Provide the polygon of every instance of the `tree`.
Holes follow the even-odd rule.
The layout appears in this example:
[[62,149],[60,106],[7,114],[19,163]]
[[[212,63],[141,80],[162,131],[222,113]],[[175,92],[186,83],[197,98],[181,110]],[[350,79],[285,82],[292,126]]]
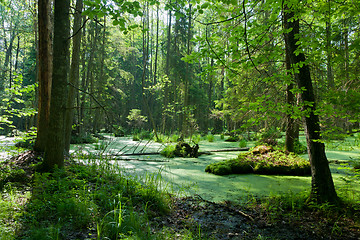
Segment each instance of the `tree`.
[[75,93],[79,85],[79,76],[80,54],[81,41],[82,33],[81,28],[82,16],[81,14],[83,6],[83,0],[77,0],[76,4],[74,21],[73,30],[74,34],[73,39],[72,58],[70,72],[69,81],[70,85],[69,92],[67,100],[67,106],[65,118],[65,152],[69,154],[70,146],[71,134],[73,121],[74,111]]
[[[295,77],[298,87],[301,91],[301,99],[304,105],[305,117],[305,130],[312,175],[312,185],[310,198],[318,202],[337,202],[338,200],[325,151],[325,146],[321,139],[320,132],[321,134],[319,117],[316,113],[316,104],[309,66],[306,62],[305,56],[298,41],[299,41],[300,26],[299,22],[300,16],[295,15],[295,5],[285,5],[284,14],[285,41],[287,52],[289,53],[290,63],[294,69]],[[297,4],[301,4],[298,1]]]
[[51,24],[50,17],[51,11],[50,6],[51,0],[38,0],[38,22],[39,44],[39,50],[38,57],[39,61],[38,74],[39,89],[38,100],[38,109],[37,130],[37,134],[34,149],[39,152],[44,152],[47,139],[47,135],[49,123],[51,88],[52,64],[52,43],[51,39],[52,29]]
[[53,53],[53,65],[54,66],[52,73],[52,82],[49,127],[44,158],[44,165],[45,169],[52,169],[56,165],[63,168],[64,162],[65,136],[65,116],[68,85],[69,61],[70,29],[70,0],[55,0],[54,13],[54,30]]

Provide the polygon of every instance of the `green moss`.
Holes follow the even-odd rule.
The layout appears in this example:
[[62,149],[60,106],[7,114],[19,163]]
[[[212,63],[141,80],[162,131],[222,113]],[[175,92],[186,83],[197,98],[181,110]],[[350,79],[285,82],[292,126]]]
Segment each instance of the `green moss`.
[[279,151],[273,151],[260,154],[262,153],[255,154],[252,152],[241,154],[235,159],[232,159],[221,162],[209,164],[204,171],[218,175],[237,174],[245,174],[250,173],[270,175],[286,175],[303,176],[310,175],[310,165],[308,161],[293,154],[289,154]]

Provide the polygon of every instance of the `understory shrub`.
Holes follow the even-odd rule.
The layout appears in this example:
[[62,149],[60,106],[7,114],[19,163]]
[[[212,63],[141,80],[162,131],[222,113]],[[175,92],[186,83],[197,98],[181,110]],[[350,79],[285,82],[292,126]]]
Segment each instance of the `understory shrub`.
[[294,154],[290,153],[286,153],[281,151],[276,150],[272,150],[272,148],[268,147],[264,150],[260,148],[260,150],[257,146],[251,151],[247,153],[243,153],[239,155],[236,159],[232,159],[216,163],[212,163],[206,167],[205,171],[211,173],[218,175],[239,174],[255,173],[256,174],[281,175],[290,175],[301,176],[310,175],[311,173],[309,161],[299,157]]
[[97,138],[90,134],[86,134],[84,135],[71,135],[71,144],[82,144],[97,143],[99,141],[98,138]]
[[307,146],[303,144],[298,140],[297,139],[294,143],[294,153],[297,154],[305,154],[307,151]]
[[[168,195],[159,190],[159,185],[157,177],[152,181],[135,177],[125,176],[115,167],[110,166],[104,167],[105,163],[101,165],[86,165],[72,164],[63,169],[57,169],[52,173],[36,173],[34,177],[32,196],[26,207],[26,211],[19,220],[24,227],[20,234],[18,239],[66,239],[70,236],[75,236],[80,232],[88,235],[92,240],[96,234],[97,239],[128,239],[133,237],[137,239],[149,239],[151,234],[148,227],[149,217],[161,216],[169,211],[169,202]],[[75,239],[84,239],[83,236]]]
[[206,137],[209,143],[210,142],[214,142],[215,137],[213,136],[215,135],[210,134],[209,133]]
[[175,144],[172,144],[168,145],[159,153],[163,156],[168,157],[166,158],[171,158],[175,157],[175,154],[174,154],[176,146]]
[[179,157],[198,157],[199,144],[194,144],[192,147],[190,144],[183,142],[179,142],[175,145],[169,145],[164,148],[160,153],[162,155],[168,158]]

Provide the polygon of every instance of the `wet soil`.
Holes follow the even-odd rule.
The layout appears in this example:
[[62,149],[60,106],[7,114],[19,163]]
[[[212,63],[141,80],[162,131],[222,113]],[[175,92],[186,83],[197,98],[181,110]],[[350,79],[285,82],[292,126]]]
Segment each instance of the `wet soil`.
[[357,222],[344,216],[338,216],[336,219],[331,216],[324,216],[323,213],[312,211],[305,211],[300,214],[295,215],[286,213],[280,214],[274,218],[270,217],[274,213],[265,211],[260,204],[252,204],[251,206],[241,205],[234,205],[230,202],[218,203],[207,201],[198,196],[193,197],[179,198],[173,200],[173,212],[169,215],[156,220],[161,227],[167,227],[176,232],[180,232],[187,229],[200,234],[202,238],[219,240],[226,239],[288,239],[308,240],[311,239],[334,239],[338,240],[342,239],[355,240],[360,239],[360,230],[359,221]]

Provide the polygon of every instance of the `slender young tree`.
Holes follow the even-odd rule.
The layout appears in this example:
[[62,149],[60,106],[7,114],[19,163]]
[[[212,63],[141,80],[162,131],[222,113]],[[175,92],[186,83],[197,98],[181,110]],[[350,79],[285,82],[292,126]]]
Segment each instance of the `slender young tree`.
[[70,147],[71,133],[73,121],[74,113],[75,94],[77,89],[79,85],[79,76],[80,56],[80,52],[82,32],[81,29],[82,16],[81,14],[83,6],[83,0],[77,0],[76,4],[74,20],[73,31],[74,35],[72,40],[73,42],[72,57],[69,80],[70,85],[69,92],[67,100],[67,106],[65,120],[65,125],[66,129],[65,134],[65,149],[66,153],[69,153]]
[[316,104],[309,66],[305,61],[306,59],[304,53],[300,51],[299,38],[300,28],[299,17],[295,15],[294,5],[290,6],[286,5],[284,11],[285,44],[289,54],[291,66],[295,68],[295,78],[299,89],[303,90],[301,94],[301,99],[305,107],[306,114],[305,117],[305,131],[312,175],[312,185],[310,199],[320,202],[337,202],[338,200],[328,162],[325,152],[325,145],[321,142],[319,117],[316,113]]
[[70,28],[70,16],[69,12],[70,8],[70,0],[55,0],[54,9],[54,30],[53,53],[53,66],[54,66],[52,74],[52,87],[51,92],[50,115],[49,129],[47,139],[44,158],[44,165],[45,169],[49,170],[53,169],[56,165],[63,168],[64,162],[65,136],[65,117],[68,87],[69,63]]

